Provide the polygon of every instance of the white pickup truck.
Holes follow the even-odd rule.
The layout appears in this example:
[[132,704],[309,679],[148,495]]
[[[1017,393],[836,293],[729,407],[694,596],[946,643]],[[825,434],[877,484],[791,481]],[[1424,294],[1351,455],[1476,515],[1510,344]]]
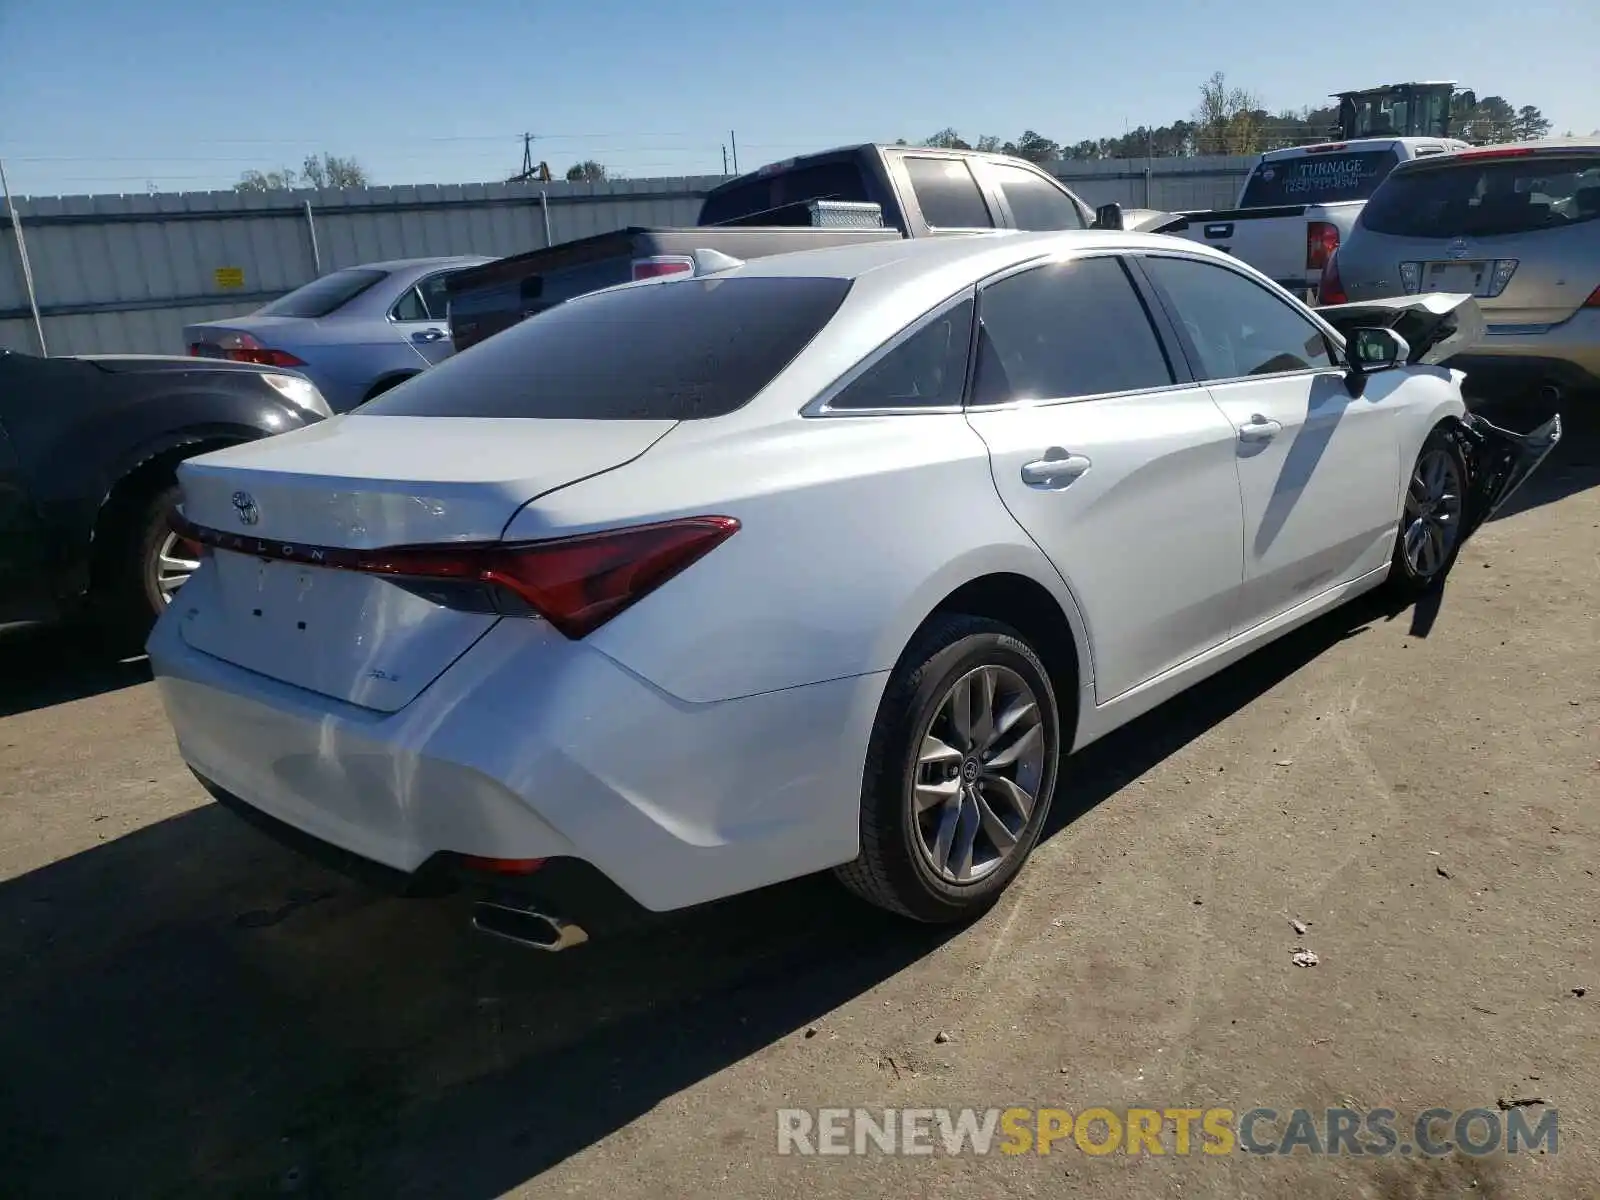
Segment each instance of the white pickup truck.
[[1268,151],[1263,154],[1244,184],[1235,209],[1181,213],[1187,225],[1163,231],[1222,249],[1262,271],[1300,298],[1314,304],[1323,265],[1351,229],[1366,200],[1399,161],[1468,148],[1465,142],[1450,138],[1376,137]]

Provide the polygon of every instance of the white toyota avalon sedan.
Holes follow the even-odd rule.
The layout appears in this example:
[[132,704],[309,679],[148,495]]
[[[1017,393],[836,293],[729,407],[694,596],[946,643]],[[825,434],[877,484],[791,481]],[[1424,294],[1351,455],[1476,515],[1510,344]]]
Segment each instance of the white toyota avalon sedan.
[[1428,296],[1315,312],[1231,257],[1160,235],[1075,231],[876,243],[741,262],[707,255],[696,274],[613,288],[556,306],[333,421],[183,463],[180,530],[208,553],[149,639],[150,658],[183,756],[214,797],[291,841],[409,892],[480,883],[479,927],[535,946],[565,948],[620,911],[668,911],[827,868],[866,899],[925,922],[982,912],[1017,874],[1039,836],[1069,753],[1325,610],[1383,584],[1406,596],[1439,584],[1471,534],[1559,438],[1559,419],[1521,438],[1465,413],[1457,373],[1434,364],[1483,328],[1471,298]]

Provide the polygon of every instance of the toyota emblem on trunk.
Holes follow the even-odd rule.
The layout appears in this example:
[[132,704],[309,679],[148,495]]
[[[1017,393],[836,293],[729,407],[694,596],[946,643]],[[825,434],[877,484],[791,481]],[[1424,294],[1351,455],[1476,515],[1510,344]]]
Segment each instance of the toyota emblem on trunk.
[[259,510],[253,498],[248,492],[238,491],[232,495],[231,500],[241,523],[245,525],[255,525],[259,520]]
[[1464,238],[1458,237],[1448,243],[1446,251],[1449,258],[1458,260],[1464,258],[1468,252],[1468,244]]

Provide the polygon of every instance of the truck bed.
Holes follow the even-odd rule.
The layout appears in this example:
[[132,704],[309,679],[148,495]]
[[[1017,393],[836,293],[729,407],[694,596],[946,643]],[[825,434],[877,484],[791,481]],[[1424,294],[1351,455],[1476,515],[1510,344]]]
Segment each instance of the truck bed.
[[457,273],[448,280],[449,318],[453,342],[458,352],[538,312],[586,292],[626,282],[633,278],[635,261],[691,255],[695,250],[711,250],[743,260],[815,248],[903,238],[895,228],[820,228],[797,226],[727,226],[672,228],[630,227],[511,256]]

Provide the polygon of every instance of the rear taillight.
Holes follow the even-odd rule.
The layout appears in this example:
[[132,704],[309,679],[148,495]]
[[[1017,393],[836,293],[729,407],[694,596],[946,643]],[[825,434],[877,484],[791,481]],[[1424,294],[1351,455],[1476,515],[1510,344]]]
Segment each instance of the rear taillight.
[[305,362],[289,352],[263,347],[248,348],[242,347],[224,349],[224,356],[230,360],[261,365],[285,368],[295,368],[305,366]]
[[1320,270],[1324,268],[1341,241],[1338,227],[1330,222],[1320,221],[1312,221],[1307,224],[1306,270]]
[[477,608],[486,590],[495,593],[494,610],[506,615],[539,615],[572,640],[584,637],[699,560],[741,528],[738,519],[724,516],[700,516],[535,542],[410,546],[358,550],[272,541],[200,527],[176,513],[172,526],[181,535],[203,544],[264,558],[384,576],[445,606]]
[[[306,366],[305,362],[291,353],[266,346],[251,334],[241,331],[219,330],[214,341],[209,343],[190,343],[189,350],[191,356],[219,357],[235,361],[290,369]],[[216,353],[207,354],[208,347]]]
[[1348,298],[1342,284],[1337,264],[1337,251],[1330,253],[1322,270],[1318,292],[1318,304],[1323,305],[1347,304]]
[[693,272],[694,268],[694,259],[686,256],[654,256],[633,259],[631,266],[631,279],[637,281],[664,276]]
[[1587,298],[1582,307],[1587,308],[1600,308],[1600,287],[1597,287]]

